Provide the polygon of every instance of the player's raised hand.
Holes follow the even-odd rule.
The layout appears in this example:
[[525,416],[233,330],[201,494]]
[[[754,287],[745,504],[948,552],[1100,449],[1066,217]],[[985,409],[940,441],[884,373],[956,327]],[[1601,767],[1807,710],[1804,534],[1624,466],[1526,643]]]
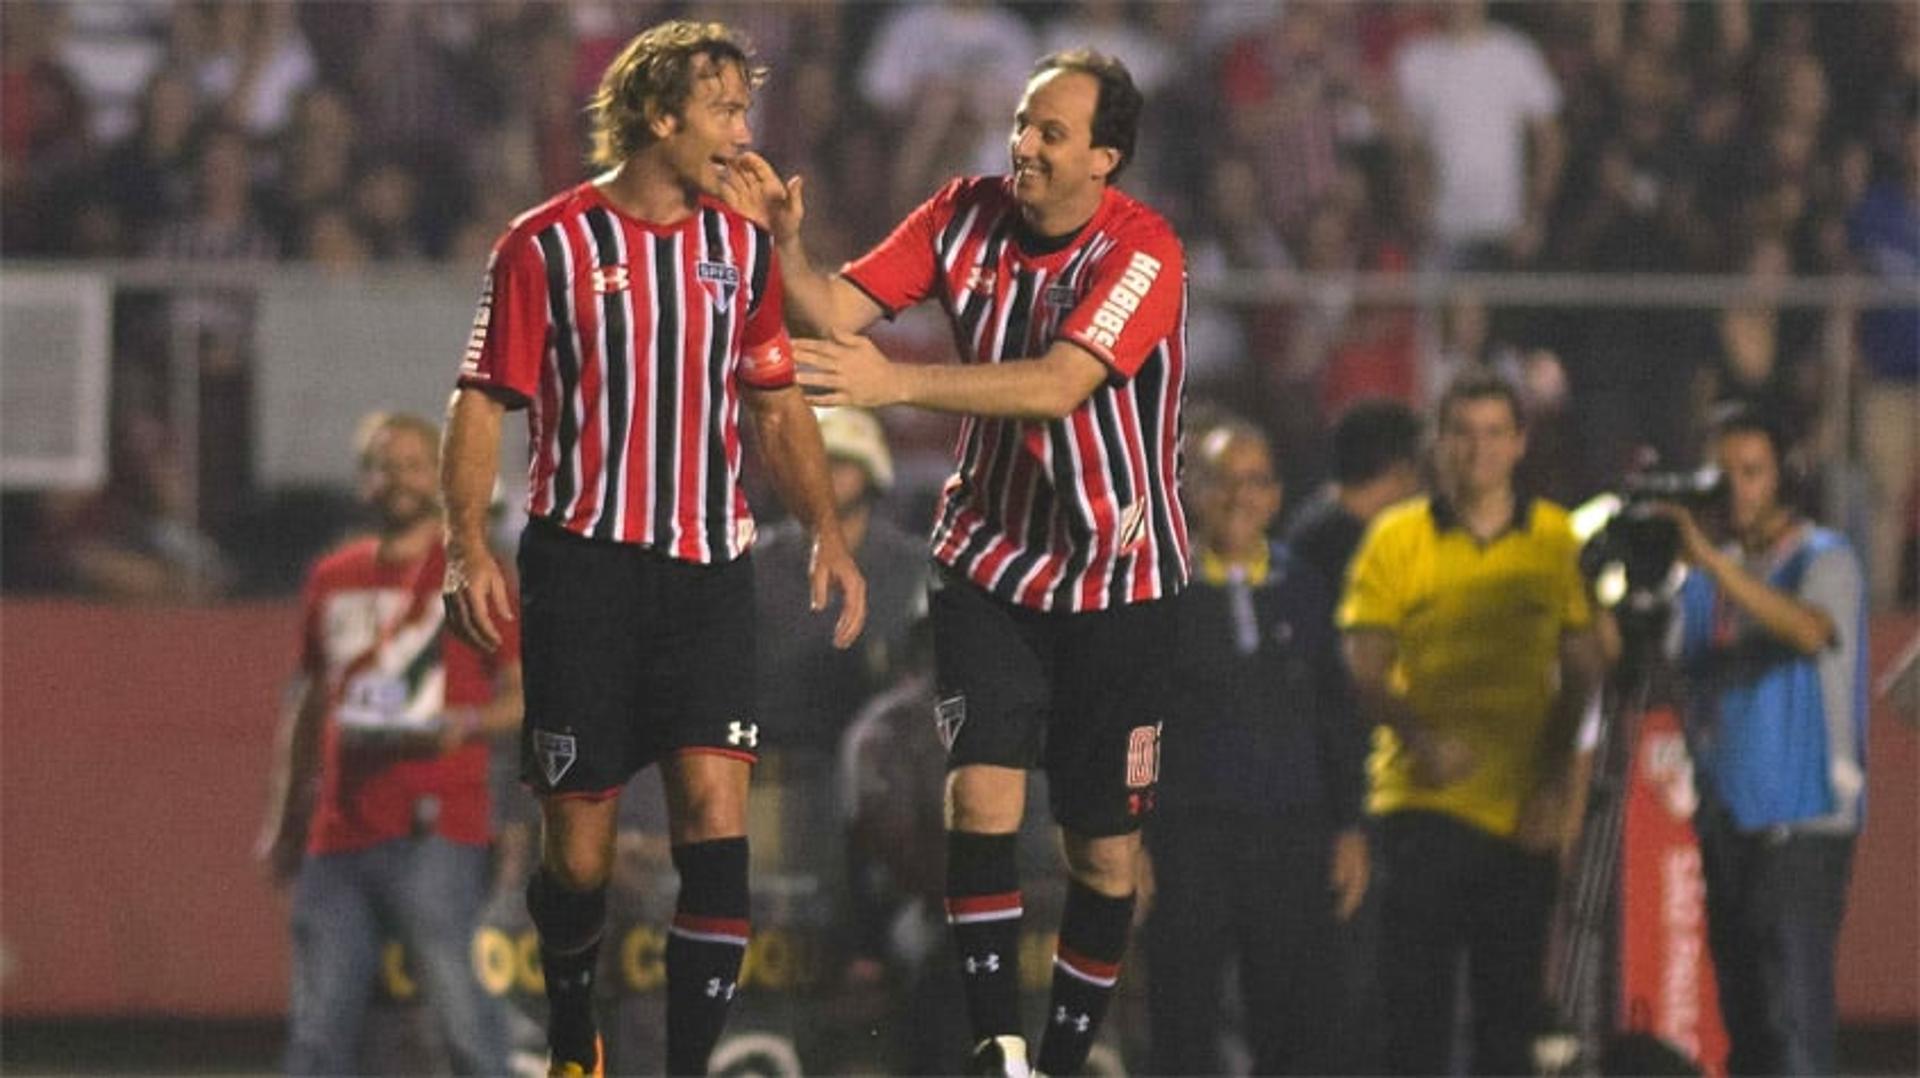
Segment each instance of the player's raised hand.
[[843,650],[851,646],[862,630],[866,616],[866,583],[837,528],[829,525],[815,540],[809,569],[811,610],[818,612],[825,609],[832,591],[838,590],[841,596],[841,606],[833,638],[834,647]]
[[830,339],[802,338],[794,341],[798,381],[811,403],[817,406],[851,406],[875,408],[901,403],[903,399],[894,365],[868,336],[836,330]]
[[447,554],[446,573],[442,588],[448,628],[462,641],[488,652],[494,652],[503,641],[496,622],[513,621],[513,616],[505,578],[498,565],[484,547],[471,551],[457,551],[450,543]]
[[797,238],[804,218],[803,177],[795,176],[784,181],[762,155],[745,150],[733,159],[723,182],[723,198],[732,208],[772,231],[776,243],[787,243]]

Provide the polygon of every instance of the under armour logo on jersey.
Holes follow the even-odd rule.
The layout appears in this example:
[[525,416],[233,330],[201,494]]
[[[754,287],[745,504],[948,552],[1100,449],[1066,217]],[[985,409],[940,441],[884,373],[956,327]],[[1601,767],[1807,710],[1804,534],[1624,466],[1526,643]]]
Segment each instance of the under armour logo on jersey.
[[705,988],[705,994],[708,998],[730,1000],[734,998],[737,986],[735,982],[723,981],[720,977],[708,978]]
[[732,265],[705,261],[696,262],[696,277],[708,292],[715,308],[722,310],[730,306],[739,283],[739,270]]
[[591,281],[594,292],[601,295],[628,291],[631,285],[629,269],[624,265],[594,267],[591,273]]
[[995,973],[1001,970],[1001,956],[996,952],[990,952],[982,957],[977,958],[971,955],[967,956],[964,963],[964,968],[968,974],[976,974],[982,972]]
[[757,747],[758,735],[757,723],[737,721],[729,722],[727,738],[728,744],[735,746]]
[[965,280],[965,290],[975,292],[990,292],[997,282],[997,272],[993,267],[975,266],[970,269]]
[[1090,1014],[1086,1013],[1074,1014],[1070,1013],[1065,1006],[1057,1006],[1052,1019],[1054,1025],[1065,1026],[1071,1026],[1076,1032],[1085,1033],[1091,1028],[1092,1023]]

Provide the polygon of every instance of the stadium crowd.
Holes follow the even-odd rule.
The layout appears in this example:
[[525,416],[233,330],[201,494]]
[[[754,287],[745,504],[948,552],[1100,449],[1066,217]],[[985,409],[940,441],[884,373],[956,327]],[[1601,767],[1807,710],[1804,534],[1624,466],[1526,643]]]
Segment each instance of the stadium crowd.
[[[817,177],[810,240],[828,265],[866,246],[947,174],[1005,169],[1004,119],[1030,58],[1068,42],[1091,43],[1127,60],[1151,103],[1130,188],[1169,215],[1185,239],[1202,302],[1191,329],[1197,391],[1245,404],[1274,435],[1284,479],[1301,491],[1325,474],[1329,418],[1362,396],[1424,402],[1463,362],[1491,363],[1522,384],[1537,416],[1533,482],[1563,500],[1613,483],[1643,445],[1676,467],[1699,461],[1700,416],[1713,401],[1757,398],[1786,415],[1806,455],[1839,451],[1820,443],[1825,361],[1844,327],[1860,373],[1863,451],[1889,520],[1875,546],[1910,528],[1911,447],[1886,426],[1912,407],[1916,343],[1912,311],[1867,316],[1755,301],[1718,311],[1520,311],[1457,289],[1437,312],[1364,301],[1335,285],[1264,303],[1208,302],[1206,286],[1304,274],[1446,270],[1744,274],[1763,284],[1795,275],[1913,274],[1920,192],[1920,16],[1911,5],[1751,4],[1747,0],[1474,4],[942,0],[915,4],[495,0],[484,3],[122,1],[6,4],[0,251],[7,257],[289,260],[344,273],[385,261],[439,260],[471,274],[510,213],[585,175],[585,100],[595,75],[632,28],[674,14],[723,19],[748,31],[774,73],[755,109],[759,148],[785,172]],[[197,566],[192,593],[223,590],[218,553],[259,498],[248,469],[246,303],[197,301],[203,396],[198,506],[162,547]],[[108,503],[58,506],[23,548],[75,549],[69,536],[167,513],[159,463],[171,439],[165,395],[166,303],[151,295],[116,314],[115,460]],[[74,584],[74,572],[14,563],[10,586]],[[81,570],[109,591],[180,593],[170,585]]]

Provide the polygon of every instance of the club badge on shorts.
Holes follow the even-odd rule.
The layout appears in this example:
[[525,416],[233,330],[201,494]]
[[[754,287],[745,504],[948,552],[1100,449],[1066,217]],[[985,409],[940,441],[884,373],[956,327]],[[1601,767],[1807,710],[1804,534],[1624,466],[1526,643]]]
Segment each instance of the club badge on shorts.
[[557,785],[577,758],[577,739],[571,734],[558,734],[536,729],[533,733],[533,747],[549,786]]
[[945,749],[951,754],[956,738],[966,719],[966,699],[963,693],[938,701],[936,708],[936,725],[938,734]]

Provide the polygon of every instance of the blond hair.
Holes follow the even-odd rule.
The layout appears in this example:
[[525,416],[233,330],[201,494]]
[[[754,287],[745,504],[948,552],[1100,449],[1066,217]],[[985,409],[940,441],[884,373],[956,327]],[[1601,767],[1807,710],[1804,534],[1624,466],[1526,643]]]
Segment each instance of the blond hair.
[[[592,120],[592,164],[601,167],[614,167],[655,141],[647,125],[656,116],[678,115],[691,98],[696,78],[714,77],[728,63],[737,64],[750,89],[763,83],[767,68],[758,65],[751,46],[745,36],[721,23],[672,20],[647,29],[629,42],[607,68],[587,109]],[[704,56],[710,63],[705,69],[696,62]]]
[[373,455],[381,436],[395,430],[419,434],[430,448],[434,458],[438,458],[441,431],[439,425],[431,420],[416,414],[396,411],[373,411],[362,417],[357,426],[353,442],[359,468],[364,471],[374,465]]

